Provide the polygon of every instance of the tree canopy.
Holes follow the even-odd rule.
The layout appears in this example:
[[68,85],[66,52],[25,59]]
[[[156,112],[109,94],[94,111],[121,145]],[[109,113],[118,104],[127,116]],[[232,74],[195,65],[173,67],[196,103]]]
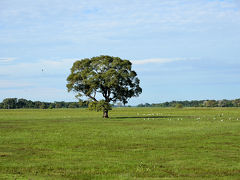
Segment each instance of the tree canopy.
[[[137,77],[137,73],[132,70],[132,63],[128,60],[122,60],[121,58],[104,55],[100,56],[79,60],[74,63],[71,69],[71,72],[67,79],[67,85],[68,91],[73,91],[77,93],[79,97],[85,96],[89,98],[94,104],[90,104],[91,108],[96,107],[96,110],[102,109],[104,113],[104,117],[108,117],[108,110],[110,110],[109,103],[118,101],[126,104],[131,97],[137,97],[143,91],[139,85],[140,81]],[[104,100],[98,100],[96,96],[97,94],[101,94]]]

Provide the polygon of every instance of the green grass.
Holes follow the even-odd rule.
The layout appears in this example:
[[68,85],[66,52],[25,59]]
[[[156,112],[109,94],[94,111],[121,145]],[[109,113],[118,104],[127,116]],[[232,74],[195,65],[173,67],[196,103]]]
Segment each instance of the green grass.
[[101,119],[101,113],[93,112],[83,109],[25,110],[0,110],[0,179],[86,179],[217,179],[240,179],[240,109],[234,108],[212,108],[207,109],[201,108],[168,109],[154,108],[115,108],[109,114],[111,118],[107,119]]

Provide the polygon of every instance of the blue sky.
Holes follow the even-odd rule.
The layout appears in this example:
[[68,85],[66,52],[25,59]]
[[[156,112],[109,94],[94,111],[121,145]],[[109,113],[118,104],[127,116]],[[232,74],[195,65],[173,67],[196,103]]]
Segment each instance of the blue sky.
[[148,102],[153,103],[176,100],[213,99],[231,99],[240,98],[240,0],[126,0],[117,1],[113,0],[92,0],[88,1],[70,0],[40,0],[36,1],[28,0],[0,0],[0,101],[8,97],[14,97],[45,101],[75,101],[74,94],[66,92],[66,78],[70,72],[69,70],[75,60],[101,55],[118,56],[132,61],[134,70],[138,73],[143,91],[140,97],[131,99],[129,104],[136,104]]

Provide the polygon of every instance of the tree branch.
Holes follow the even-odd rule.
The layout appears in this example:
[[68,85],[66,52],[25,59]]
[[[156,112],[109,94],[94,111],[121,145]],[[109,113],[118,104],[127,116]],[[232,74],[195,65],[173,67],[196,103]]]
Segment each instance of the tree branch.
[[90,95],[88,95],[88,97],[97,102],[99,101],[94,97]]

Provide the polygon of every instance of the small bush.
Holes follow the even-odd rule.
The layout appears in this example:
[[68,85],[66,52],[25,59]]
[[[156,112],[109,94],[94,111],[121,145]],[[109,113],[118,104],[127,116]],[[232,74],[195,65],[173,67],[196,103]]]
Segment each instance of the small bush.
[[178,103],[175,105],[175,108],[183,108],[183,105]]

